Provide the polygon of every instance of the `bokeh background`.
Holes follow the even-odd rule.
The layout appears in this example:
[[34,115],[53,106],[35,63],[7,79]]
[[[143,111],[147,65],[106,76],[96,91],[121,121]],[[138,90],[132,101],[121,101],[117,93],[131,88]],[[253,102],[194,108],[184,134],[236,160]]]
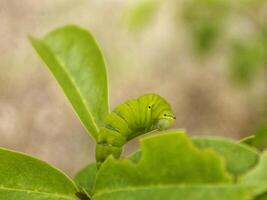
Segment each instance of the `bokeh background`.
[[[49,0],[42,1],[30,0],[18,1],[14,0],[0,0],[0,146],[17,150],[34,155],[54,165],[72,176],[83,166],[94,161],[94,142],[88,135],[53,77],[34,51],[27,39],[28,35],[41,36],[55,28],[68,24],[77,24],[91,31],[96,38],[105,56],[109,74],[110,108],[129,98],[134,98],[148,92],[155,92],[165,97],[172,105],[177,116],[175,128],[185,128],[190,135],[216,135],[239,139],[252,133],[266,134],[267,124],[266,104],[267,90],[267,3],[263,0],[140,0]],[[126,147],[126,154],[137,148],[137,142],[133,141]]]

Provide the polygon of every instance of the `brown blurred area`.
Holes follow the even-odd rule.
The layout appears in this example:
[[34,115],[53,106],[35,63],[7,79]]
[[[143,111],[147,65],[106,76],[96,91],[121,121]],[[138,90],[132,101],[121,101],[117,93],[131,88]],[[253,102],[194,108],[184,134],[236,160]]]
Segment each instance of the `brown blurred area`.
[[[153,25],[139,34],[132,34],[121,27],[120,20],[123,10],[130,0],[60,0],[56,1],[48,0],[44,1],[26,0],[21,1],[9,0],[0,0],[0,7],[0,134],[0,146],[28,153],[44,160],[72,175],[81,167],[94,160],[94,142],[87,134],[63,93],[46,67],[35,53],[27,39],[28,35],[40,36],[59,26],[72,23],[79,25],[89,30],[93,33],[101,47],[106,58],[109,74],[110,103],[111,109],[117,104],[129,98],[133,98],[148,92],[155,92],[167,98],[173,106],[178,118],[174,128],[184,128],[192,135],[218,135],[235,138],[239,138],[249,133],[254,125],[258,118],[257,103],[253,99],[260,96],[260,91],[264,89],[261,82],[256,82],[254,86],[245,90],[233,86],[226,76],[227,72],[225,66],[224,57],[218,52],[211,55],[209,59],[201,60],[194,57],[188,44],[186,33],[182,30],[174,30],[169,18],[168,5],[162,8]],[[136,142],[132,142],[126,151],[129,152],[136,147]]]

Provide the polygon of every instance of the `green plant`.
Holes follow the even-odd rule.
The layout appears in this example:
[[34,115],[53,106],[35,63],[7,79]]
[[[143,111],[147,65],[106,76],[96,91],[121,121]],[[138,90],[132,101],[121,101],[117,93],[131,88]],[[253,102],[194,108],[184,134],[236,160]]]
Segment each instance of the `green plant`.
[[[141,146],[139,150],[125,158],[119,159],[109,156],[98,170],[95,162],[78,171],[73,181],[60,171],[39,160],[24,154],[0,148],[0,200],[84,200],[88,199],[97,200],[119,200],[130,199],[134,200],[151,199],[155,200],[166,199],[172,200],[176,199],[205,200],[209,199],[226,200],[267,199],[267,152],[262,152],[246,144],[249,139],[244,139],[242,143],[224,138],[208,137],[195,137],[191,138],[182,130],[171,130],[158,132],[140,139]],[[88,132],[97,141],[100,127],[104,124],[104,119],[108,112],[108,95],[106,69],[102,54],[92,35],[83,29],[72,25],[57,29],[41,39],[30,38],[34,48],[45,62],[59,83]]]

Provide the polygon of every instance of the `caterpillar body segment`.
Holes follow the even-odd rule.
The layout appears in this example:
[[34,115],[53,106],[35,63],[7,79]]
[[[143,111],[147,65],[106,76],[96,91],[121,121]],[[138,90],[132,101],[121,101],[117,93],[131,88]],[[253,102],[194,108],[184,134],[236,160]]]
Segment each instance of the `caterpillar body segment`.
[[104,162],[107,157],[111,155],[115,158],[119,158],[122,152],[123,145],[130,140],[136,137],[154,130],[163,130],[167,129],[172,126],[175,120],[175,116],[168,102],[162,97],[156,94],[147,94],[135,99],[129,100],[117,106],[105,119],[103,127],[101,127],[99,132],[98,137],[96,148],[96,160],[99,167],[103,161]]

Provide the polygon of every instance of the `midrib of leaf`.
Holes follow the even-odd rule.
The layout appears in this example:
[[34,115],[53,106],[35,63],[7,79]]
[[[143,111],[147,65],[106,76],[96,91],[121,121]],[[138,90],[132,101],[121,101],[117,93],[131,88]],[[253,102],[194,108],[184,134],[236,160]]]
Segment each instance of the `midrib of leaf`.
[[[71,77],[68,71],[63,67],[65,66],[58,56],[56,56],[50,48],[46,45],[44,41],[37,40],[38,43],[39,41],[49,52],[50,56],[53,56],[53,58],[57,63],[60,68],[67,78],[67,79],[76,92],[78,97],[80,97],[81,101],[80,101],[82,105],[85,109],[87,111],[87,115],[92,119],[93,128],[94,128],[96,133],[99,132],[99,129],[97,125],[96,124],[94,117],[91,115],[89,106],[85,103],[86,101],[87,100],[83,98],[80,91],[78,87],[75,86],[75,82]],[[97,135],[95,133],[91,132],[91,133],[95,139],[97,139]],[[82,121],[82,122],[88,131],[89,131],[87,127],[89,126],[86,124]],[[36,40],[35,38],[30,38],[30,40],[35,42]],[[53,74],[53,71],[48,67],[52,74]],[[71,105],[72,104],[74,108],[75,106],[70,100]],[[75,109],[73,110],[79,115],[76,111]],[[62,87],[60,84],[59,85]]]
[[22,192],[28,194],[32,193],[35,194],[45,195],[47,196],[58,197],[63,198],[67,200],[76,200],[76,198],[73,198],[65,195],[54,193],[45,192],[36,190],[24,189],[13,188],[9,188],[4,186],[0,186],[0,190],[9,191],[13,191]]
[[230,185],[220,184],[215,185],[217,184],[212,185],[208,184],[198,185],[178,184],[180,185],[171,184],[167,184],[161,185],[160,184],[156,185],[139,186],[133,187],[127,187],[110,190],[104,190],[94,195],[93,194],[93,198],[100,197],[100,196],[109,194],[110,195],[114,193],[127,191],[131,191],[136,192],[140,190],[145,190],[164,189],[180,189],[195,188],[212,189],[221,188],[219,189],[228,188],[232,188],[230,187],[237,188],[246,188],[252,190],[255,188],[253,187],[238,185],[234,185],[228,184]]
[[[91,114],[90,110],[91,110],[89,106],[85,103],[86,101],[87,100],[83,98],[79,89],[79,87],[76,87],[74,83],[74,81],[71,77],[68,71],[64,69],[66,68],[62,67],[63,72],[65,72],[67,77],[69,77],[70,82],[78,94],[82,101],[81,101],[86,110],[88,115],[92,118],[93,125],[97,133],[99,131],[98,127],[93,116]],[[62,63],[62,65],[63,67],[64,65],[60,59],[55,56],[55,61],[56,59],[59,63],[59,66],[61,66]],[[51,51],[49,48],[48,49]]]

